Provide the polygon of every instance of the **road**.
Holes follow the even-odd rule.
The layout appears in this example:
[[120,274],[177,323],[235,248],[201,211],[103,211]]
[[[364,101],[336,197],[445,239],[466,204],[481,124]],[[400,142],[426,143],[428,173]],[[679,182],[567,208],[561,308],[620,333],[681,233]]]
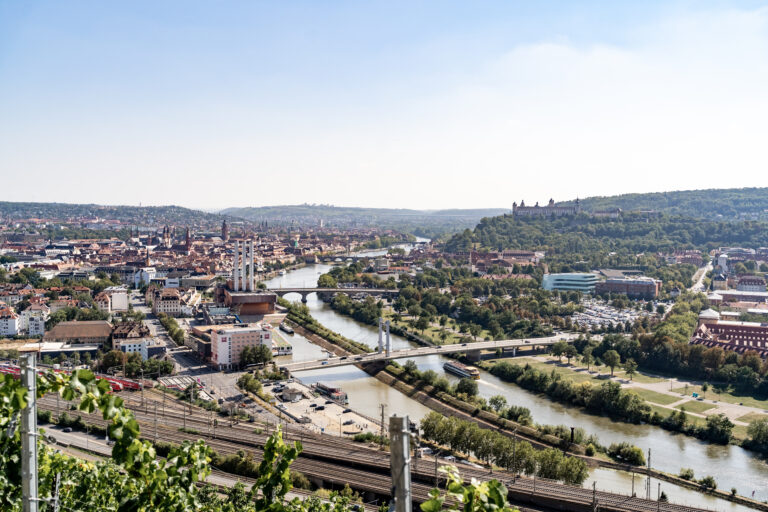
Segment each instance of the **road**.
[[693,277],[694,284],[689,288],[690,291],[697,292],[704,292],[704,286],[703,282],[706,277],[707,273],[713,269],[712,263],[710,262],[704,266],[700,268],[696,272]]
[[470,343],[443,345],[396,350],[392,351],[389,355],[377,352],[355,356],[328,357],[327,359],[284,364],[282,367],[292,372],[305,370],[327,368],[367,363],[383,360],[389,360],[423,356],[437,354],[446,354],[460,352],[487,350],[528,346],[551,345],[560,340],[572,341],[577,338],[578,334],[566,333],[561,333],[549,337],[507,340],[482,341]]

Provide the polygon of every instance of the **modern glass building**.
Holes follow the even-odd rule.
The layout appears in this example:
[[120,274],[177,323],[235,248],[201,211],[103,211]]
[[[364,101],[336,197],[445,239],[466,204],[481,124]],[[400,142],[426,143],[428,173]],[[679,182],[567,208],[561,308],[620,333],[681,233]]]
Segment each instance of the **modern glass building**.
[[578,291],[584,293],[593,293],[597,282],[599,280],[597,275],[592,273],[561,273],[559,274],[544,274],[542,284],[543,288],[547,290],[570,291]]

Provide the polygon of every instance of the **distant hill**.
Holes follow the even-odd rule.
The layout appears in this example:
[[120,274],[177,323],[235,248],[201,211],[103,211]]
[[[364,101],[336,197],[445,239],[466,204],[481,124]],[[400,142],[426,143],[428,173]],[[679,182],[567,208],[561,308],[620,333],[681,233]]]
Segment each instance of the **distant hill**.
[[178,206],[149,206],[145,207],[122,205],[112,206],[108,205],[52,203],[18,202],[0,202],[0,218],[11,219],[38,218],[64,221],[68,219],[75,221],[80,219],[93,218],[116,220],[129,224],[139,226],[148,226],[169,225],[206,227],[215,228],[219,226],[225,218],[236,220],[242,220]]
[[233,208],[223,209],[221,213],[239,217],[256,222],[267,222],[271,225],[280,225],[317,226],[322,219],[325,226],[348,227],[362,227],[375,226],[393,229],[431,238],[445,233],[454,232],[473,227],[484,217],[498,216],[511,210],[498,208],[488,209],[473,209],[427,210],[339,207],[328,205],[303,204],[297,205]]
[[[625,211],[654,210],[670,214],[701,218],[730,220],[737,219],[768,219],[768,188],[735,188],[731,189],[714,189],[632,194],[604,197],[590,197],[580,200],[583,210],[592,211],[620,208]],[[575,201],[567,201],[562,204],[573,204]]]

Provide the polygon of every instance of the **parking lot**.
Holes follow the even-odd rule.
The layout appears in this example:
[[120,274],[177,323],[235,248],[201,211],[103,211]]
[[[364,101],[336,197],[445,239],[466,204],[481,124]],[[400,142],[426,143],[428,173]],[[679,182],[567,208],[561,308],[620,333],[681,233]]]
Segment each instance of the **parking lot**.
[[[263,388],[268,392],[274,395],[278,402],[278,408],[296,419],[305,418],[307,428],[320,432],[342,436],[352,436],[359,433],[368,432],[378,433],[380,429],[379,423],[354,411],[346,406],[342,405],[314,392],[310,387],[294,379],[292,383],[277,383]],[[301,393],[301,398],[294,401],[282,401],[282,392],[274,389],[292,389]]]

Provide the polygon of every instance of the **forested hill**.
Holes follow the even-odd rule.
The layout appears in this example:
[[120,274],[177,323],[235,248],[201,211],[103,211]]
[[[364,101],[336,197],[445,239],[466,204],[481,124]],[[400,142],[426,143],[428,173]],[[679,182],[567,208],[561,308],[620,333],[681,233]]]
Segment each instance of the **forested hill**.
[[468,250],[472,247],[491,250],[508,249],[546,250],[549,256],[568,255],[572,259],[588,259],[595,254],[606,254],[613,252],[626,255],[641,253],[670,252],[676,249],[693,248],[707,250],[720,246],[737,245],[753,247],[768,246],[768,223],[760,221],[742,221],[734,222],[705,220],[679,216],[662,216],[656,219],[637,214],[625,214],[619,219],[597,218],[582,214],[572,217],[527,219],[506,215],[483,219],[473,231],[467,230],[452,237],[446,244],[446,249],[451,252]]
[[[739,189],[719,189],[697,190],[634,194],[628,194],[606,197],[590,197],[580,200],[583,209],[588,212],[618,208],[625,211],[654,210],[670,214],[712,219],[768,219],[768,188],[741,188]],[[573,204],[572,200],[562,204]]]
[[346,207],[327,205],[304,204],[262,207],[228,208],[221,212],[257,222],[266,222],[276,225],[285,225],[316,226],[322,220],[326,226],[347,227],[380,227],[393,229],[431,238],[440,234],[454,232],[473,227],[484,217],[500,215],[510,210],[500,208],[478,209],[424,210]]
[[0,218],[19,219],[37,218],[58,220],[96,218],[118,220],[129,225],[148,226],[167,225],[216,227],[220,225],[225,217],[229,220],[242,220],[178,206],[149,206],[145,207],[122,205],[73,204],[61,203],[13,202],[0,202]]

